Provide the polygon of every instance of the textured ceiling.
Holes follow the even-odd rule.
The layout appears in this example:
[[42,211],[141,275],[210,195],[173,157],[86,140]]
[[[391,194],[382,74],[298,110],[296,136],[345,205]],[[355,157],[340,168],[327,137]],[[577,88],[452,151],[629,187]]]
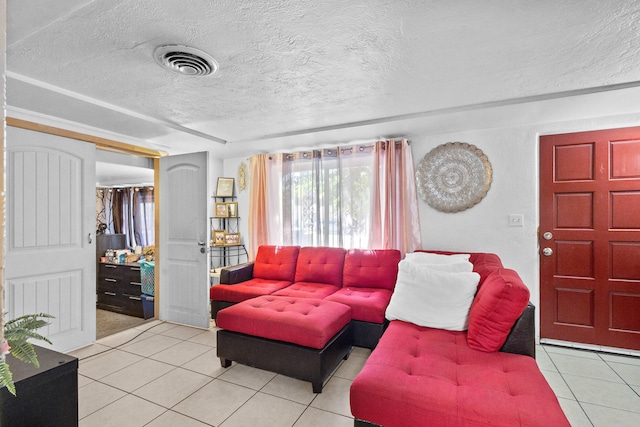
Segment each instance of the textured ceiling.
[[[417,118],[434,112],[597,90],[622,85],[636,85],[640,78],[640,1],[600,0],[456,0],[377,0],[275,0],[269,1],[227,0],[8,0],[7,99],[10,115],[29,113],[46,115],[125,136],[143,145],[174,153],[209,149],[224,158],[298,144],[313,133],[319,143],[324,138],[364,139],[405,133],[406,124],[392,118]],[[185,44],[205,51],[217,59],[221,70],[209,77],[185,77],[160,68],[152,58],[155,47],[165,44]]]

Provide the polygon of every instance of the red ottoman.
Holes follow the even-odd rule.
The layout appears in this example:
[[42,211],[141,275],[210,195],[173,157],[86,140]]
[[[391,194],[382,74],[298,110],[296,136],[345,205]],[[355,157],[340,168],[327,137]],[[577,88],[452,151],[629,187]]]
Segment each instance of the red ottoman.
[[217,353],[223,367],[231,367],[231,361],[237,362],[311,382],[315,393],[320,393],[324,382],[343,359],[347,358],[350,351],[352,341],[350,328],[351,308],[343,304],[317,299],[277,296],[262,296],[241,302],[218,312],[216,323],[220,329],[217,333]]

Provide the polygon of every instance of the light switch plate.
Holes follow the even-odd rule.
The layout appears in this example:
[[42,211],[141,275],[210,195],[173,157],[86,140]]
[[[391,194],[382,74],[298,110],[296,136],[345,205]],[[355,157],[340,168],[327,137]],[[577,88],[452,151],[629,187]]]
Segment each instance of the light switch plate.
[[509,214],[508,217],[509,226],[514,227],[523,227],[524,225],[524,215],[522,214]]

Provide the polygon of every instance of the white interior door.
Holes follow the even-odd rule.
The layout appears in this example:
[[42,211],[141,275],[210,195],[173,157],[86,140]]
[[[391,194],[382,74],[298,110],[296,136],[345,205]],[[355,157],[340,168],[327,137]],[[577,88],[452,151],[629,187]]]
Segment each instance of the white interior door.
[[207,257],[208,237],[207,208],[208,199],[208,152],[181,155],[160,158],[160,233],[159,240],[160,288],[160,319],[192,326],[205,328],[209,328],[208,261]]
[[[96,326],[96,255],[93,240],[95,229],[95,145],[87,143],[7,126],[6,184],[7,188],[6,217],[7,221],[5,309],[10,319],[26,314],[46,313],[55,316],[50,325],[38,331],[53,341],[53,349],[63,353],[95,342]],[[46,346],[42,341],[36,344]]]

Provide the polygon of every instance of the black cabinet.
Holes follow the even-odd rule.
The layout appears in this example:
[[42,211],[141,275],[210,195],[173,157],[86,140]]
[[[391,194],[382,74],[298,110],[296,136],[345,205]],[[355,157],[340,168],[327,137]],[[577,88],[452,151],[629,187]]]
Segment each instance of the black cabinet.
[[124,264],[98,263],[98,271],[97,294],[98,295],[97,306],[99,308],[124,314],[144,318],[144,314],[141,295],[142,295],[141,284],[141,273],[140,266],[136,264]]
[[17,396],[11,395],[6,388],[0,389],[0,426],[62,426],[69,427],[78,426],[78,359],[61,353],[34,345],[41,368],[36,368],[32,365],[20,361],[9,355],[6,360],[10,365],[16,387]]

